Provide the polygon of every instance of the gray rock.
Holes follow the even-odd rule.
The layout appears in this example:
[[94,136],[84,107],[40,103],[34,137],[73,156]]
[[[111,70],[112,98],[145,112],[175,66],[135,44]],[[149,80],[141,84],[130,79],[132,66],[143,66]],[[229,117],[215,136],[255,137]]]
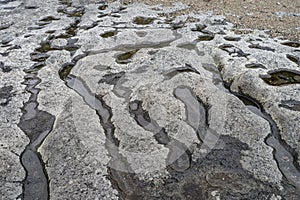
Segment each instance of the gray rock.
[[12,25],[14,23],[12,21],[8,21],[8,19],[4,20],[5,19],[1,19],[0,24],[0,30],[2,30],[6,29]]
[[[117,2],[106,4],[101,1],[27,1],[15,7],[10,17],[13,21],[3,19],[0,25],[0,51],[6,54],[0,58],[0,122],[0,149],[1,153],[0,174],[1,197],[5,199],[34,198],[33,190],[23,190],[23,182],[30,184],[29,179],[36,176],[27,176],[20,160],[31,152],[33,157],[41,155],[34,165],[26,165],[46,173],[43,186],[47,188],[41,198],[60,199],[254,199],[297,199],[300,191],[299,160],[300,151],[299,126],[300,117],[299,108],[299,43],[270,38],[263,32],[255,30],[253,34],[235,35],[231,30],[233,26],[224,17],[200,13],[193,13],[172,18],[173,13],[188,8],[178,2],[171,7],[149,6],[137,3],[124,8]],[[43,113],[55,120],[54,125],[45,123],[50,132],[34,141],[29,132],[35,125],[20,123],[20,119],[30,116],[24,110],[24,103],[31,105],[36,113]],[[27,187],[33,188],[38,182],[34,182]],[[5,70],[8,65],[12,70]]]
[[[74,93],[74,97],[70,96],[64,105],[64,109],[57,119],[55,126],[40,148],[40,152],[44,161],[47,163],[46,168],[50,180],[50,197],[56,199],[62,196],[66,198],[81,198],[86,199],[98,197],[104,199],[117,199],[117,193],[112,187],[110,182],[107,178],[108,174],[106,167],[109,161],[105,147],[105,136],[103,130],[100,126],[96,113],[86,105],[84,105],[82,99]],[[87,130],[87,124],[89,128]]]

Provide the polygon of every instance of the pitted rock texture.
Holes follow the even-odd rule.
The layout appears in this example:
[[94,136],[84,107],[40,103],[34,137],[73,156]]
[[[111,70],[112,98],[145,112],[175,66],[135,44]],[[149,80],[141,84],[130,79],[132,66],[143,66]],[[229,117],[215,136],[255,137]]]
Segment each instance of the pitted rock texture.
[[[117,2],[108,4],[102,1],[54,0],[50,1],[8,1],[0,2],[0,36],[0,107],[1,111],[0,138],[1,161],[0,166],[1,199],[35,199],[34,190],[23,190],[29,170],[19,159],[32,149],[39,158],[39,166],[32,165],[33,170],[42,167],[48,192],[42,199],[300,199],[299,169],[300,141],[299,129],[300,115],[299,108],[300,90],[299,43],[270,38],[264,32],[256,31],[252,34],[235,35],[232,30],[233,24],[228,23],[224,17],[198,13],[193,13],[174,18],[171,14],[187,7],[177,2],[171,7],[150,6],[135,4],[125,7]],[[25,123],[30,114],[26,111],[31,110],[35,119]],[[39,115],[52,116],[45,123]],[[34,135],[37,129],[45,134]],[[32,77],[33,81],[28,83],[28,76]]]

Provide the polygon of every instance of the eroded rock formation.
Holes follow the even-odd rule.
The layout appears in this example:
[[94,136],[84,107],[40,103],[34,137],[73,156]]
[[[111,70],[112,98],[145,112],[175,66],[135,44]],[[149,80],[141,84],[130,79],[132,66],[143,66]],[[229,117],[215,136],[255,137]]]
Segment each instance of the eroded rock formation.
[[60,0],[56,1],[16,1],[0,1],[0,70],[0,107],[1,111],[0,136],[0,190],[2,199],[202,199],[296,199],[300,197],[300,156],[300,92],[299,43],[270,38],[261,31],[243,35],[236,35],[231,31],[232,25],[221,16],[197,13],[173,17],[174,13],[186,7],[178,3],[172,7],[148,6],[140,4],[134,4],[124,7],[117,3],[107,4],[101,1]]

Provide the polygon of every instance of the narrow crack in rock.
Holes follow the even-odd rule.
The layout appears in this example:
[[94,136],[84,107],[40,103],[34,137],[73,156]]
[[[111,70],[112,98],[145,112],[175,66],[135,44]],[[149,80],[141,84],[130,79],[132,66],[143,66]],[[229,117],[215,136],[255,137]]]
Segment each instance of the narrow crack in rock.
[[266,67],[261,64],[253,63],[249,64],[245,64],[246,69],[247,68],[254,69],[259,69],[257,68],[264,69],[268,69]]
[[137,100],[129,103],[129,111],[137,123],[146,130],[152,132],[156,141],[160,144],[164,145],[169,151],[168,156],[166,161],[166,165],[171,167],[174,170],[179,171],[183,171],[187,170],[190,166],[191,158],[191,153],[188,148],[184,144],[177,140],[169,137],[165,129],[159,126],[157,122],[150,118],[149,113],[142,108],[142,102]]
[[300,60],[297,56],[290,54],[286,54],[286,57],[291,61],[295,63],[299,66],[300,66]]
[[[169,19],[180,9],[176,8],[172,11],[166,11],[158,7],[138,6],[143,16],[134,10],[128,11],[134,7],[125,8],[117,4],[107,4],[103,1],[86,2],[67,0],[60,0],[44,12],[44,17],[37,13],[38,19],[21,27],[26,34],[16,31],[16,36],[1,39],[1,54],[0,69],[5,77],[11,73],[19,70],[18,64],[23,58],[17,59],[16,65],[8,60],[28,51],[15,43],[25,41],[29,44],[37,38],[44,38],[38,48],[29,55],[34,64],[25,70],[24,82],[25,90],[31,94],[29,99],[23,106],[18,126],[31,140],[22,153],[9,149],[8,153],[19,157],[27,175],[24,181],[7,181],[1,177],[0,183],[23,183],[23,192],[17,199],[50,199],[49,180],[45,166],[38,149],[53,128],[55,117],[49,113],[38,109],[39,104],[37,100],[40,90],[37,86],[43,81],[43,87],[47,86],[49,79],[41,80],[38,76],[39,71],[47,65],[51,50],[51,59],[55,58],[58,52],[68,51],[72,61],[61,65],[58,74],[66,85],[82,97],[85,103],[96,112],[105,135],[105,147],[110,158],[105,172],[110,182],[107,187],[116,188],[120,199],[209,199],[213,198],[220,199],[277,199],[298,193],[300,199],[300,167],[297,153],[282,139],[274,117],[267,113],[259,102],[240,91],[236,93],[225,87],[226,83],[217,67],[208,60],[212,58],[208,54],[213,54],[216,46],[230,55],[228,61],[241,61],[241,68],[251,73],[278,68],[259,76],[270,88],[277,85],[281,88],[297,87],[300,82],[300,72],[295,70],[295,64],[299,66],[299,41],[280,42],[266,37],[262,39],[251,37],[257,35],[230,35],[231,25],[223,19],[210,19],[214,17],[200,14],[200,18],[188,16],[184,19]],[[210,129],[210,112],[215,112],[200,99],[190,87],[177,84],[184,80],[177,74],[190,73],[206,76],[199,68],[199,66],[212,73],[212,83],[222,91],[234,95],[242,101],[248,109],[268,122],[272,132],[265,138],[266,145],[272,147],[274,159],[280,172],[273,163],[272,157],[266,162],[276,169],[276,176],[283,176],[282,184],[285,190],[279,190],[279,186],[257,178],[243,167],[241,162],[245,152],[255,152],[249,146],[254,137],[250,136],[246,143],[230,136],[218,135],[216,131]],[[115,108],[107,106],[106,96],[99,96],[89,88],[84,80],[71,74],[73,68],[81,58],[102,53],[113,53],[110,59],[104,61],[102,66],[100,60],[94,59],[101,64],[94,67],[101,80],[90,74],[85,74],[85,78],[90,76],[94,84],[102,84],[104,93],[111,92],[129,104],[125,104],[126,109],[139,126],[153,135],[156,145],[167,148],[169,152],[165,161],[167,168],[154,174],[134,173],[131,157],[125,157],[123,150],[127,138],[120,142],[115,133],[117,126],[112,112]],[[129,101],[136,91],[124,84],[128,78],[139,77],[139,73],[152,73],[151,66],[142,65],[131,71],[130,66],[148,63],[148,59],[140,59],[145,53],[142,48],[152,48],[146,56],[151,61],[158,58],[154,54],[158,55],[162,62],[172,59],[173,67],[164,70],[164,66],[158,68],[165,81],[173,92],[173,99],[177,98],[185,108],[185,119],[179,119],[184,123],[197,135],[199,141],[189,148],[180,141],[171,137],[168,133],[168,124],[164,127],[158,124],[143,107],[143,103],[149,103],[141,92],[142,100]],[[18,87],[10,83],[0,87],[0,108],[7,108],[15,101],[14,96],[19,95]],[[295,97],[287,97],[276,103],[280,110],[294,114],[300,112],[300,101]],[[281,69],[276,59],[273,65],[263,57],[287,50],[282,67],[287,68],[286,63],[293,69]],[[0,2],[0,8],[6,12],[21,7],[12,0],[5,0]],[[8,20],[1,23],[2,34],[19,27],[20,23]],[[158,37],[167,29],[173,31],[173,36],[162,40],[154,38],[151,33],[161,32]],[[31,2],[26,2],[25,9],[35,15],[42,7]],[[100,193],[98,199],[103,197],[102,191],[108,188],[95,188],[93,183],[84,183],[87,187]],[[181,58],[181,53],[185,56],[186,49],[195,51],[194,58]],[[157,50],[159,48],[180,54],[174,58]],[[94,39],[103,41],[103,49],[101,44],[90,51]],[[86,42],[86,50],[82,53],[76,51],[82,47],[77,44],[78,40],[81,44]],[[74,195],[82,199],[80,192],[90,192],[86,191],[75,191]],[[203,20],[203,24],[197,24],[188,20]],[[49,171],[50,176],[59,177],[58,173]],[[70,24],[61,31],[62,22]],[[3,186],[8,194],[11,186]],[[197,66],[198,58],[203,59],[201,65]],[[61,187],[59,178],[54,187]],[[253,52],[261,53],[253,59]],[[13,2],[11,7],[1,6]],[[127,34],[134,34],[127,41]],[[261,170],[268,170],[263,164]],[[176,88],[171,88],[176,81]],[[193,134],[193,141],[198,139]],[[84,166],[81,173],[86,173]],[[68,189],[73,187],[71,181]],[[51,154],[53,149],[47,149]],[[254,167],[250,162],[250,169]],[[198,46],[204,49],[199,51]],[[243,63],[246,58],[249,62]],[[254,43],[248,41],[260,41]],[[83,63],[89,61],[84,59]]]
[[276,50],[274,49],[266,46],[262,46],[258,44],[252,44],[247,47],[252,48],[253,48],[262,50],[274,52]]
[[55,117],[49,113],[39,110],[38,107],[37,97],[40,91],[41,90],[35,87],[41,82],[36,73],[38,71],[27,70],[24,83],[26,86],[25,90],[31,94],[30,98],[24,105],[23,109],[23,114],[18,125],[23,132],[28,136],[30,140],[29,144],[24,151],[21,156],[21,162],[26,171],[26,177],[23,184],[23,193],[22,198],[25,200],[38,199],[45,200],[49,199],[49,181],[47,173],[45,169],[45,165],[40,155],[37,151],[38,148],[47,136],[51,131],[55,120]]
[[284,177],[288,180],[288,182],[294,185],[297,189],[300,198],[300,167],[298,163],[298,155],[294,149],[293,149],[281,138],[279,130],[276,123],[268,113],[264,109],[258,101],[244,94],[232,92],[231,93],[240,99],[246,106],[249,110],[269,122],[271,132],[265,139],[265,143],[269,146],[273,148],[274,158],[277,164],[279,169]]
[[[115,51],[120,51],[129,52],[136,51],[140,49],[147,48],[152,48],[157,49],[165,47],[171,45],[169,44],[181,38],[182,36],[181,34],[177,33],[174,29],[173,34],[175,38],[173,39],[168,40],[160,42],[148,42],[137,44],[131,44],[133,45],[126,44],[118,45],[115,47],[107,49],[95,50],[87,51],[83,52],[89,55],[93,55],[110,52]],[[136,29],[135,27],[134,29]]]
[[[76,64],[79,60],[85,57],[90,53],[86,52],[82,54],[74,57],[70,63],[65,63],[59,71],[59,75],[62,80],[65,81],[66,85],[80,95],[88,106],[95,110],[99,118],[100,123],[104,130],[106,137],[105,146],[109,153],[111,159],[108,165],[108,170],[109,176],[108,178],[115,189],[117,189],[121,198],[124,198],[129,195],[133,194],[132,188],[134,188],[134,184],[129,181],[133,181],[134,177],[133,171],[128,163],[126,159],[118,150],[119,146],[119,141],[114,134],[115,128],[111,120],[112,116],[112,112],[110,107],[105,104],[101,97],[91,93],[91,92],[87,85],[81,79],[70,74],[72,69]],[[76,20],[66,31],[66,33],[57,37],[60,38],[68,38],[67,50],[71,51],[70,52],[71,56],[75,54],[75,51],[81,47],[76,45],[74,49],[74,44],[79,40],[71,38],[76,35],[76,34],[80,20]],[[72,17],[79,15],[82,16],[83,14],[80,9],[77,13],[69,14]],[[71,6],[71,3],[66,2],[67,5]]]
[[229,53],[229,55],[232,55],[234,57],[245,57],[247,58],[250,54],[243,52],[240,48],[233,46],[235,45],[228,44],[224,44],[219,46],[220,49],[225,51]]
[[[279,130],[276,123],[268,113],[264,109],[262,105],[256,100],[252,97],[241,93],[232,92],[230,89],[230,84],[227,83],[222,79],[223,84],[222,85],[226,91],[240,99],[244,104],[250,111],[266,120],[269,123],[271,132],[265,139],[264,142],[273,149],[273,155],[278,167],[282,174],[287,180],[292,185],[297,188],[298,197],[300,197],[300,168],[298,160],[298,156],[297,152],[293,149],[281,138]],[[222,78],[219,70],[218,71],[221,78]]]
[[[53,128],[55,118],[56,117],[47,112],[38,110],[38,106],[37,97],[40,90],[35,87],[42,81],[37,76],[38,71],[45,66],[45,61],[50,57],[45,53],[55,50],[68,50],[72,56],[78,48],[74,48],[74,44],[78,41],[70,38],[66,46],[61,48],[55,47],[51,47],[51,42],[55,37],[49,36],[46,41],[43,41],[40,46],[35,52],[31,53],[31,60],[36,62],[33,66],[26,70],[25,83],[27,92],[31,93],[29,101],[24,104],[23,110],[23,114],[18,125],[30,139],[30,142],[21,156],[21,162],[26,171],[26,177],[23,184],[23,190],[22,199],[26,200],[37,199],[45,200],[49,199],[50,191],[49,184],[49,180],[45,166],[41,156],[37,151],[39,147]],[[79,19],[70,25],[72,30],[68,29],[67,32],[71,38],[76,32],[77,26],[80,21]],[[59,20],[59,18],[55,18],[51,16],[48,16],[40,21],[46,21]],[[78,61],[78,57],[73,59],[76,63]],[[71,17],[79,17],[73,13]],[[84,9],[80,11],[83,15]]]
[[119,140],[114,136],[115,128],[111,120],[112,116],[112,112],[110,107],[106,105],[104,101],[98,96],[92,93],[86,84],[78,77],[72,75],[68,75],[65,80],[67,86],[74,90],[76,92],[82,97],[89,107],[96,111],[96,112],[99,117],[100,123],[104,130],[106,136],[106,140],[105,145],[111,159],[108,165],[108,169],[110,177],[109,178],[115,189],[119,191],[120,195],[123,196],[132,195],[133,191],[126,195],[126,192],[130,191],[133,186],[132,179],[134,179],[134,175],[133,171],[128,163],[126,159],[119,151]]
[[240,37],[230,36],[225,36],[224,39],[228,41],[239,41],[242,39]]
[[189,64],[185,64],[185,66],[184,67],[180,67],[169,70],[168,71],[164,73],[165,79],[166,80],[172,79],[175,76],[181,73],[186,72],[192,72],[198,74],[200,74],[197,70],[190,65]]
[[284,101],[281,101],[281,104],[280,102],[279,107],[281,107],[295,111],[300,111],[300,101],[294,100],[288,100]]
[[282,45],[291,46],[289,47],[298,48],[300,47],[300,42],[298,41],[286,41],[288,42],[283,42]]

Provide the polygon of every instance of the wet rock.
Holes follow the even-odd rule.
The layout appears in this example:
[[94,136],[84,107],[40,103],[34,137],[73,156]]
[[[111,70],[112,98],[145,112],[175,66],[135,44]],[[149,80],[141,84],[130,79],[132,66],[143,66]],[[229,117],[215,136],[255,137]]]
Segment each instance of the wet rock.
[[253,63],[249,64],[246,64],[245,67],[247,68],[251,68],[254,69],[252,68],[257,69],[255,68],[268,69],[261,64],[258,64]]
[[74,66],[76,64],[72,63],[65,63],[65,65],[64,63],[59,71],[59,75],[62,80],[65,80],[66,78],[70,73],[70,72]]
[[214,39],[214,35],[202,35],[198,37],[198,40],[201,41],[209,41]]
[[150,24],[155,20],[152,18],[150,18],[140,16],[136,17],[133,21],[133,23],[134,23],[138,25],[146,25]]
[[268,75],[262,75],[260,76],[267,84],[277,86],[291,84],[295,84],[300,83],[300,72],[291,70],[280,69],[278,70],[268,72]]
[[296,48],[299,48],[300,46],[300,42],[294,41],[286,41],[288,42],[284,42],[281,44],[288,46]]
[[[299,83],[297,42],[276,41],[255,30],[252,34],[236,35],[231,31],[232,25],[222,17],[209,14],[189,14],[172,19],[168,17],[188,7],[181,4],[166,8],[151,7],[137,4],[122,8],[118,2],[106,4],[100,0],[87,2],[65,0],[44,2],[27,0],[12,16],[15,23],[0,32],[1,54],[8,52],[0,61],[2,72],[9,65],[15,73],[1,73],[0,105],[0,142],[1,160],[0,164],[1,178],[0,190],[4,199],[21,199],[23,191],[26,199],[42,194],[41,199],[48,195],[52,199],[244,199],[297,199],[298,188],[297,184],[299,156]],[[36,192],[30,185],[40,187]],[[32,22],[32,15],[37,20]],[[49,183],[49,188],[43,187]],[[32,154],[36,147],[37,152]]]
[[[48,136],[40,149],[43,160],[47,161],[46,169],[51,180],[49,188],[52,198],[57,198],[64,196],[67,198],[93,198],[99,195],[103,199],[117,199],[117,195],[116,190],[113,189],[110,182],[106,177],[108,174],[106,166],[108,164],[109,158],[106,150],[104,146],[105,140],[105,136],[102,128],[98,120],[98,117],[95,112],[86,105],[85,106],[82,99],[75,94],[72,98],[68,99],[60,116],[57,120],[56,124],[49,136]],[[90,130],[86,130],[86,125],[88,119]],[[68,158],[64,162],[60,162],[65,158]],[[61,187],[61,183],[66,186]],[[90,141],[91,138],[93,142]]]
[[57,50],[56,48],[51,47],[51,45],[49,41],[46,41],[41,43],[41,47],[37,48],[36,51],[40,53],[46,53],[50,51]]
[[106,38],[115,36],[117,33],[117,31],[111,31],[104,33],[100,35],[101,37]]
[[[106,64],[114,61],[114,52],[101,53],[88,56],[81,60],[82,64],[74,66],[72,72],[76,75],[81,75],[93,91],[100,91],[106,101],[112,109],[114,123],[116,127],[116,135],[120,142],[120,147],[138,177],[151,185],[151,181],[148,177],[155,174],[161,177],[166,177],[166,159],[168,155],[162,147],[158,148],[157,144],[148,136],[146,141],[139,139],[142,135],[148,135],[147,131],[159,129],[158,127],[164,128],[170,140],[174,139],[184,144],[194,157],[200,159],[205,152],[210,152],[217,144],[215,139],[219,137],[220,132],[225,132],[249,144],[254,145],[251,149],[261,149],[259,150],[250,150],[243,160],[243,167],[255,174],[258,179],[266,181],[271,181],[269,177],[272,173],[272,183],[279,183],[281,179],[280,173],[273,158],[272,152],[263,141],[263,136],[268,134],[268,125],[253,114],[246,110],[242,105],[238,106],[236,100],[229,101],[224,99],[229,111],[225,111],[223,104],[218,101],[227,95],[222,91],[216,93],[213,81],[207,77],[212,77],[211,72],[203,68],[201,64],[205,59],[210,65],[215,66],[213,60],[205,56],[198,56],[196,52],[191,52],[190,50],[174,46],[172,47],[163,47],[150,54],[148,49],[140,49],[131,60],[130,64],[124,65],[125,73],[123,78],[116,80],[113,93],[105,84],[97,84],[99,80],[94,77],[103,76],[102,80],[108,79],[104,72],[98,70],[94,72],[100,75],[92,76],[84,71],[83,63],[88,63],[92,62]],[[194,119],[192,117],[186,118],[184,107],[183,103],[177,100],[172,91],[180,85],[187,85],[199,99],[206,99],[206,95],[210,96],[213,92],[217,94],[209,104],[214,108],[206,113],[207,121],[203,124],[208,133],[203,132],[203,126],[199,129],[200,141],[197,133],[198,129],[197,126],[190,126],[187,119]],[[138,115],[134,118],[141,124],[143,120],[145,128],[143,132],[131,118],[126,110],[129,107],[126,105],[127,99],[133,97],[143,101],[143,109],[148,111],[149,116]],[[146,191],[144,195],[160,195],[160,197],[167,195],[165,191],[156,193],[163,184],[157,183]],[[165,79],[165,75],[183,66],[187,66],[185,70],[177,70],[176,75],[169,79]],[[199,154],[194,152],[198,150],[193,146],[197,144],[201,145],[201,140],[205,141],[203,149],[199,150]],[[161,142],[160,138],[166,138],[164,134],[158,131],[156,142]],[[148,153],[151,148],[158,149],[156,157]],[[237,116],[244,116],[239,123],[231,123],[241,117]],[[123,93],[117,98],[113,98],[118,87],[118,94]],[[130,104],[132,110],[138,109],[138,105]],[[201,109],[192,105],[188,111]],[[265,152],[263,155],[259,153],[261,157],[257,157],[258,152]],[[217,122],[223,122],[224,124],[212,125]],[[190,116],[192,116],[196,119],[196,115],[191,112]],[[147,160],[151,160],[156,165],[150,164]],[[218,127],[215,131],[211,130],[213,127]],[[152,123],[152,119],[156,122],[157,126]],[[219,114],[219,112],[226,112],[228,114]],[[267,166],[262,168],[254,167],[256,166]],[[220,127],[223,127],[222,131],[218,131]],[[177,155],[175,154],[178,159],[182,154]],[[181,192],[175,195],[182,196]],[[129,193],[132,193],[133,188],[131,188]],[[258,140],[261,142],[249,142]],[[145,69],[141,72],[139,68]],[[135,73],[138,69],[140,73]],[[251,120],[253,124],[249,126]],[[158,180],[164,181],[164,178]],[[106,59],[106,63],[102,61]],[[141,62],[143,66],[139,66]],[[214,72],[216,74],[217,67]],[[246,134],[250,132],[254,134]],[[137,145],[129,145],[133,143]],[[165,148],[169,148],[166,144]],[[145,57],[150,58],[145,60]],[[209,124],[208,128],[205,127]]]
[[112,85],[116,85],[121,77],[124,76],[125,72],[118,72],[120,73],[116,73],[108,74],[104,75],[103,79],[102,79],[97,83],[106,83]]
[[147,32],[139,31],[135,33],[140,37],[145,37],[147,34]]
[[282,101],[279,105],[279,107],[281,107],[292,110],[296,111],[300,111],[300,101],[294,100],[285,100],[287,101]]
[[4,58],[5,57],[9,55],[9,52],[3,52],[5,53],[0,53],[0,56],[1,54]]
[[37,53],[32,53],[30,54],[32,62],[33,61],[38,62],[42,62],[46,60],[46,59],[50,56],[44,53],[40,53],[36,52]]
[[150,117],[147,111],[143,110],[142,106],[142,102],[136,101],[132,102],[130,102],[129,107],[130,111],[129,109],[130,114],[132,114],[137,123],[146,130],[149,131],[153,132],[155,140],[160,144],[162,144],[169,149],[169,153],[167,158],[166,161],[166,165],[171,167],[174,170],[179,171],[183,171],[187,170],[190,166],[190,152],[188,152],[187,147],[183,144],[176,140],[172,139],[170,139],[165,129],[161,127],[152,119]]
[[[238,199],[245,198],[266,199],[272,196],[271,194],[275,193],[276,194],[278,190],[268,183],[258,181],[244,170],[239,162],[239,158],[241,157],[241,149],[247,149],[247,145],[227,136],[221,137],[225,144],[224,148],[212,151],[203,159],[192,162],[192,167],[183,172],[170,171],[169,177],[163,181],[161,186],[157,187],[151,182],[134,182],[134,187],[129,188],[134,192],[126,191],[128,188],[123,186],[125,199],[135,199],[137,198],[152,199],[157,197],[166,199],[170,199],[175,197],[179,199],[214,199],[214,194],[216,190],[220,197],[225,199],[230,198],[234,198]],[[132,178],[131,180],[136,180]]]
[[196,69],[191,66],[187,64],[185,64],[185,67],[182,67],[176,68],[166,72],[164,75],[166,78],[166,79],[170,79],[177,75],[178,74],[185,72],[191,72],[199,74],[199,73]]
[[291,54],[287,54],[286,57],[291,61],[299,65],[300,65],[300,59],[298,57]]
[[[297,103],[294,104],[292,100],[298,95],[296,91],[298,90],[296,85],[298,82],[298,71],[292,68],[286,69],[280,67],[287,62],[278,62],[277,56],[281,59],[280,54],[274,55],[266,53],[268,54],[264,57],[256,56],[259,54],[255,54],[255,58],[260,62],[268,69],[270,69],[268,75],[263,75],[258,71],[246,71],[235,66],[235,73],[227,66],[230,62],[234,67],[235,63],[238,67],[239,62],[233,62],[226,59],[231,59],[233,58],[220,59],[224,61],[222,65],[219,65],[222,71],[223,78],[228,81],[233,81],[231,87],[232,90],[246,94],[260,102],[265,110],[269,115],[268,120],[272,119],[272,132],[277,132],[277,140],[269,137],[267,140],[267,144],[276,149],[275,159],[277,159],[279,167],[284,176],[291,181],[291,177],[299,177],[299,143],[294,139],[299,137],[295,133],[299,131],[295,121],[299,120],[299,117],[296,111],[297,107]],[[292,180],[291,184],[298,188],[297,181]],[[293,169],[288,172],[285,170],[287,162],[289,166],[288,168]],[[286,160],[282,161],[283,154]],[[269,59],[265,59],[268,55]],[[280,47],[278,50],[281,51]]]
[[0,62],[0,68],[2,71],[3,72],[10,72],[12,69],[8,66],[4,65],[4,63],[2,62]]
[[227,52],[231,55],[239,57],[246,57],[250,55],[251,54],[245,53],[244,52],[244,51],[238,48],[231,44],[223,44],[225,45],[220,45],[219,48]]
[[253,44],[248,46],[250,47],[248,48],[254,48],[263,50],[270,51],[274,52],[275,50],[275,49],[268,47],[262,46],[258,44]]
[[22,154],[22,158],[21,158],[23,166],[25,167],[27,172],[26,177],[23,188],[24,188],[23,193],[24,199],[32,199],[36,198],[41,199],[47,199],[49,194],[48,187],[48,182],[47,178],[44,173],[44,167],[35,151],[31,150],[27,150]]
[[43,18],[39,21],[45,22],[49,22],[54,20],[58,20],[60,19],[52,16],[48,16]]
[[101,5],[97,8],[100,10],[104,10],[109,6],[107,5]]
[[207,26],[203,24],[197,24],[195,29],[194,27],[192,30],[193,31],[197,31],[202,32]]
[[45,131],[53,129],[52,128],[52,126],[54,122],[53,115],[52,117],[49,113],[41,111],[30,111],[32,112],[36,112],[35,114],[25,113],[28,115],[32,115],[35,117],[33,118],[25,119],[21,119],[21,120],[18,126],[24,131],[29,138],[30,140],[35,141],[39,136],[41,134]]
[[228,36],[227,36],[223,38],[228,41],[239,41],[242,39],[238,37]]
[[117,55],[116,62],[120,64],[126,64],[130,62],[130,60],[138,50],[133,50],[131,51],[130,51]]
[[0,24],[0,30],[3,30],[8,28],[12,25],[15,23],[13,21],[9,21],[10,20],[6,19],[7,21],[4,21],[5,19],[1,19]]
[[11,99],[12,94],[13,96],[12,89],[13,91],[13,86],[3,86],[5,87],[1,87],[0,90],[0,95],[1,103],[0,105],[3,106],[7,105]]

